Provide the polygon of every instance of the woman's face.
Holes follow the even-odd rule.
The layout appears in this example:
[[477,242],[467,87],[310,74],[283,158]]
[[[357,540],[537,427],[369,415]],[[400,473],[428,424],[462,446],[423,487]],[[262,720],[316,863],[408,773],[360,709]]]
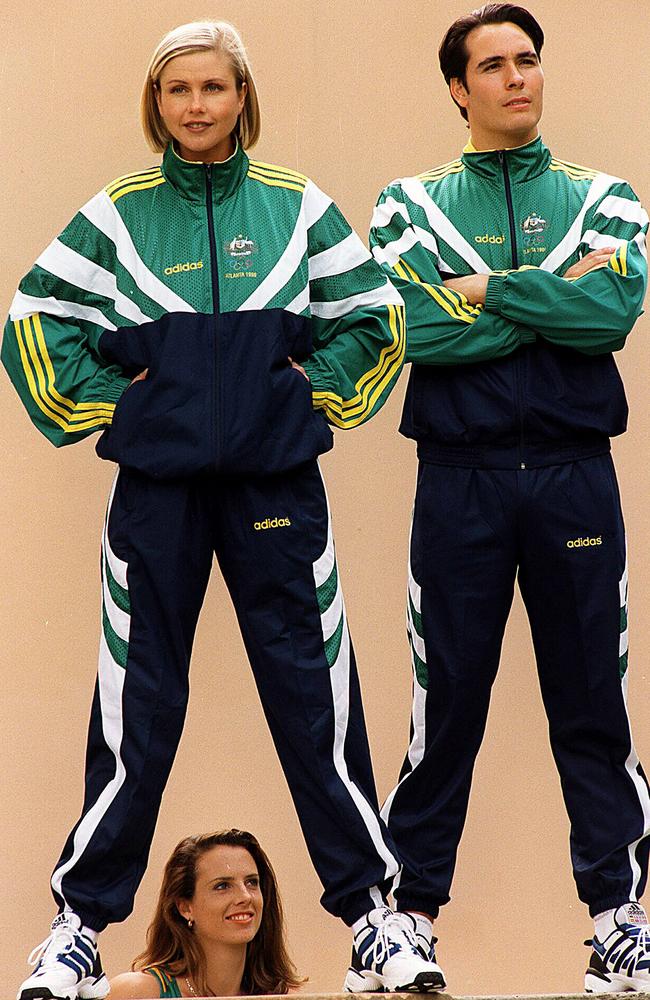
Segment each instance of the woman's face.
[[205,852],[197,862],[195,891],[192,900],[180,900],[177,905],[179,911],[184,918],[193,921],[193,930],[201,942],[208,946],[212,944],[244,945],[253,939],[260,927],[263,908],[263,900],[257,866],[251,854],[244,847],[224,845],[218,845]]
[[225,53],[206,50],[177,56],[169,61],[162,70],[156,91],[159,112],[170,134],[177,143],[178,151],[184,159],[203,162],[213,162],[227,159],[235,149],[232,134],[246,97],[246,83],[238,90],[232,66]]

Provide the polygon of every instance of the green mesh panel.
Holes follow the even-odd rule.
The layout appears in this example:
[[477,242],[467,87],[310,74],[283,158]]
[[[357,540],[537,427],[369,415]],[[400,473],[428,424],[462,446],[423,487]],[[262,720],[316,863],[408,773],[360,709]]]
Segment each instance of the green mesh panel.
[[623,655],[619,657],[619,671],[621,679],[623,678],[628,668],[628,652],[627,650]]
[[337,566],[335,561],[331,572],[327,580],[317,588],[317,597],[320,613],[323,614],[330,606],[336,593],[338,582]]
[[126,613],[130,613],[130,603],[128,591],[122,587],[114,578],[107,560],[105,558],[104,563],[105,575],[109,590],[112,598],[118,608]]
[[415,649],[410,634],[409,637],[409,641],[412,653],[414,670],[415,676],[420,687],[427,691],[428,685],[428,672],[426,663],[420,658]]
[[103,622],[103,630],[107,645],[114,661],[122,668],[126,668],[126,664],[128,655],[128,643],[116,634],[112,627],[104,605],[102,614]]
[[341,644],[344,623],[342,615],[336,630],[329,639],[325,641],[324,647],[327,660],[330,667],[334,665],[338,656]]
[[412,618],[413,624],[418,635],[423,638],[423,630],[421,614],[415,609],[410,593],[409,592],[408,598],[410,611]]

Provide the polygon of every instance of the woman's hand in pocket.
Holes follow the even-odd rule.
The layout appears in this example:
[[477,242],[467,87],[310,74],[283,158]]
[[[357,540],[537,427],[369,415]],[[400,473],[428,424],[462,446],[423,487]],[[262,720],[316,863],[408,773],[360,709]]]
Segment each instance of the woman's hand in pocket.
[[293,361],[293,360],[290,356],[288,359],[292,368],[300,372],[304,377],[308,381],[310,381],[309,377],[307,373],[303,367],[297,363]]
[[137,375],[131,380],[130,385],[133,385],[135,382],[146,379],[148,374],[148,368],[145,369]]

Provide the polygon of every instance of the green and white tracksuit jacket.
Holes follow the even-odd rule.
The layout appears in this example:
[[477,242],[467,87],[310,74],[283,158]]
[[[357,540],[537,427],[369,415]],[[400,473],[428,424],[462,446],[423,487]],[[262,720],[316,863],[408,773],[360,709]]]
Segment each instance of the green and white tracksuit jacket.
[[[294,171],[251,160],[239,147],[228,161],[207,165],[185,162],[169,146],[161,166],[121,177],[89,201],[39,258],[22,282],[11,306],[1,357],[34,423],[56,446],[72,442],[103,429],[97,450],[101,456],[162,478],[203,471],[267,473],[298,465],[331,447],[330,423],[345,429],[364,422],[382,405],[400,373],[405,347],[403,306],[400,297],[335,206],[308,178]],[[289,365],[288,357],[305,364],[312,386]],[[149,376],[124,393],[133,376],[147,367]]]
[[[641,311],[647,280],[645,237],[649,219],[627,182],[553,157],[540,138],[522,147],[503,151],[476,152],[470,144],[459,159],[416,176],[395,181],[384,190],[375,209],[370,237],[372,251],[405,299],[408,324],[407,361],[413,362],[401,429],[406,436],[417,439],[420,457],[431,461],[472,466],[513,467],[550,464],[609,449],[608,438],[625,431],[627,410],[623,388],[611,352],[620,349]],[[489,274],[485,306],[470,304],[463,295],[443,287],[443,279],[472,273]],[[562,278],[568,267],[592,249],[610,245],[616,248],[607,265],[574,280]]]
[[[83,812],[51,877],[55,899],[96,931],[127,916],[147,862],[156,816],[184,722],[193,634],[216,553],[233,601],[255,679],[314,865],[324,886],[323,905],[352,924],[382,897],[378,888],[400,868],[378,811],[354,657],[337,568],[329,508],[315,457],[332,446],[331,425],[352,429],[379,409],[399,375],[405,348],[404,306],[399,294],[328,197],[299,172],[250,160],[240,148],[223,164],[186,163],[169,148],[159,166],[120,178],[87,203],[22,282],[12,305],[1,357],[36,425],[56,444],[71,443],[99,429],[98,454],[121,464],[108,506],[102,551],[102,626],[97,693],[91,716]],[[290,365],[289,357],[304,365],[311,382]],[[146,368],[146,378],[128,382]]]
[[[649,219],[626,181],[554,158],[539,138],[515,150],[477,152],[469,146],[458,160],[387,186],[375,210],[371,238],[373,252],[405,299],[407,320],[407,358],[412,365],[401,430],[417,442],[420,463],[411,534],[407,619],[414,675],[411,741],[398,784],[382,810],[404,868],[395,895],[398,908],[435,914],[447,902],[466,813],[475,758],[481,742],[516,581],[528,614],[551,743],[571,824],[571,851],[578,894],[594,915],[641,896],[647,877],[650,830],[650,792],[632,742],[625,698],[628,661],[626,544],[618,490],[609,451],[610,437],[626,430],[627,404],[612,352],[621,348],[641,311],[646,285],[646,232]],[[447,277],[488,274],[485,305],[477,305],[442,284]],[[575,279],[563,278],[568,268],[594,248],[614,248],[606,264]]]

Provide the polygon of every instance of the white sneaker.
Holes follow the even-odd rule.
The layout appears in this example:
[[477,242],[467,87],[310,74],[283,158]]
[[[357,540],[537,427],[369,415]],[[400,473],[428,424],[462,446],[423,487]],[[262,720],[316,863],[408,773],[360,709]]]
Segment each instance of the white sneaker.
[[29,955],[29,965],[36,966],[35,970],[19,989],[17,1000],[98,1000],[109,993],[109,983],[103,971],[96,942],[82,925],[79,917],[70,910],[59,914],[53,921],[50,935]]
[[427,955],[417,945],[415,920],[407,913],[393,912],[387,906],[371,910],[366,916],[364,925],[355,933],[351,965],[347,973],[343,987],[346,992],[436,992],[444,989],[446,985],[442,971],[435,961],[432,942]]
[[589,965],[585,975],[585,991],[589,993],[609,993],[629,991],[650,992],[650,925],[644,909],[638,902],[630,902],[619,907],[614,915],[615,929],[601,943],[596,936],[586,943],[593,947]]

